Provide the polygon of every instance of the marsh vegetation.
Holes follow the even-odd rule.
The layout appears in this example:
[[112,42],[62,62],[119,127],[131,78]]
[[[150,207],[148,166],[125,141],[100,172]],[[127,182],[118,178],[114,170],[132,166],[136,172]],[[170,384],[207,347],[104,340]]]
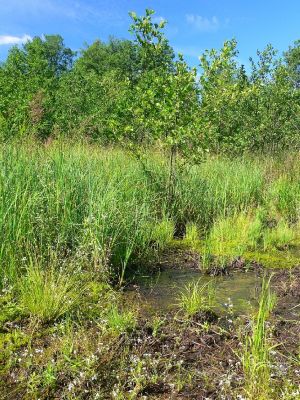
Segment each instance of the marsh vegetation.
[[237,62],[236,41],[227,41],[220,51],[206,51],[201,58],[201,75],[187,65],[182,56],[176,57],[164,34],[165,21],[154,22],[152,9],[141,17],[131,12],[133,41],[113,40],[108,43],[97,42],[83,50],[77,58],[58,35],[35,38],[21,48],[14,47],[0,68],[0,241],[0,397],[8,400],[57,399],[300,399],[300,367],[299,338],[300,310],[300,176],[299,135],[299,41],[295,43],[280,60],[271,46],[260,52],[249,73]]
[[[296,188],[299,180],[299,155],[290,153],[282,163],[273,158],[245,157],[232,160],[222,157],[210,157],[199,165],[182,167],[178,173],[171,208],[168,189],[169,176],[168,159],[159,151],[147,153],[143,165],[129,152],[116,149],[101,149],[94,145],[59,142],[47,147],[32,143],[2,145],[0,154],[1,174],[1,354],[2,394],[9,398],[54,398],[137,398],[141,397],[158,398],[208,396],[256,398],[260,392],[262,398],[297,398],[299,353],[298,330],[299,273],[296,267],[300,247],[297,215],[300,199]],[[164,283],[155,294],[144,286],[149,279],[155,282],[158,273],[168,269],[175,272],[164,278]],[[181,237],[176,236],[176,225],[185,226]],[[144,172],[144,165],[156,173],[150,177]],[[270,284],[268,276],[270,269],[275,272]],[[242,297],[247,306],[238,304]],[[276,303],[271,292],[277,293]]]

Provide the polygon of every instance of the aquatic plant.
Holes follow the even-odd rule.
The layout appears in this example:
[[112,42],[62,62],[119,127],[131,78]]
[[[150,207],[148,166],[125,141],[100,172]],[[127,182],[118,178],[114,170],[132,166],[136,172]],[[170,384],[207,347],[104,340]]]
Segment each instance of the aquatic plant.
[[181,310],[189,317],[191,317],[197,313],[211,310],[213,308],[215,300],[215,291],[213,285],[211,281],[204,283],[199,279],[198,281],[187,284],[179,295],[178,300],[178,305]]

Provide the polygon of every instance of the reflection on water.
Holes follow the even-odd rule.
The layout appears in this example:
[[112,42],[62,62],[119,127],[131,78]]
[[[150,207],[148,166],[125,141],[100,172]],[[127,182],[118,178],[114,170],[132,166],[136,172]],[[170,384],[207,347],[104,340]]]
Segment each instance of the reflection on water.
[[150,310],[155,311],[167,311],[175,307],[177,302],[178,296],[187,284],[200,280],[203,284],[211,280],[215,288],[216,302],[216,310],[220,313],[230,310],[236,315],[246,314],[253,310],[256,306],[261,284],[261,277],[255,272],[235,272],[230,275],[213,277],[203,275],[196,271],[187,271],[168,269],[152,276],[139,276],[136,280],[141,296],[142,304]]

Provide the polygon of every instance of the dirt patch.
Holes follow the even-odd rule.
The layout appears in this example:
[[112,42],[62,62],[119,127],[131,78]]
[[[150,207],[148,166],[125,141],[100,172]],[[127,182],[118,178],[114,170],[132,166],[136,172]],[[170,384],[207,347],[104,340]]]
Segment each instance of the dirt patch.
[[201,266],[201,259],[200,254],[192,250],[177,248],[175,249],[171,248],[168,249],[161,255],[160,260],[156,265],[156,269],[162,270],[165,269],[191,270],[199,270]]
[[[141,330],[131,349],[131,354],[135,354],[138,359],[149,359],[145,366],[148,371],[149,380],[141,391],[139,395],[147,395],[154,399],[187,399],[221,398],[227,389],[228,378],[230,382],[230,386],[239,387],[241,380],[240,360],[237,356],[237,352],[240,345],[238,338],[231,329],[225,328],[225,322],[209,315],[214,321],[209,327],[203,328],[207,316],[199,314],[190,321],[179,320],[170,315],[157,336],[153,337],[149,331]],[[151,382],[151,369],[155,364],[156,372],[158,377],[156,382]],[[226,384],[222,382],[222,377]]]
[[278,349],[285,353],[287,353],[299,359],[300,317],[300,267],[289,270],[283,270],[276,272],[272,279],[272,288],[275,293],[277,298],[276,305],[274,312],[274,335],[278,344]]
[[275,290],[276,294],[282,298],[287,297],[291,301],[300,303],[300,266],[293,268],[284,270],[276,271],[272,279],[272,286]]
[[158,263],[151,269],[155,272],[159,270],[170,269],[187,270],[200,271],[204,274],[212,276],[227,275],[234,271],[254,271],[263,272],[263,266],[259,263],[255,261],[251,261],[239,256],[232,259],[228,258],[228,260],[221,263],[219,257],[210,256],[210,259],[208,265],[204,265],[203,259],[200,253],[194,250],[181,247],[178,243],[178,247],[169,248],[161,255]]

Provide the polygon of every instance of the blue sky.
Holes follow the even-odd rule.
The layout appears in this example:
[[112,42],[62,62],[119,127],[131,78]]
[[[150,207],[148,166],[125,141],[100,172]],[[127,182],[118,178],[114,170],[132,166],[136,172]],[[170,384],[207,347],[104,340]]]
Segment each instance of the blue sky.
[[157,18],[164,18],[169,22],[166,31],[169,39],[175,50],[182,52],[191,65],[198,65],[198,55],[208,48],[220,48],[224,40],[235,37],[238,41],[239,55],[240,62],[247,65],[249,56],[254,56],[257,49],[263,49],[267,43],[271,43],[280,51],[284,51],[292,42],[300,37],[300,0],[233,0],[123,0],[0,0],[0,59],[4,60],[11,45],[23,42],[36,35],[60,33],[64,38],[66,44],[75,50],[82,48],[85,42],[91,43],[96,39],[106,40],[111,35],[122,38],[130,37],[128,30],[130,20],[128,16],[128,11],[135,11],[141,15],[146,8],[154,8]]

